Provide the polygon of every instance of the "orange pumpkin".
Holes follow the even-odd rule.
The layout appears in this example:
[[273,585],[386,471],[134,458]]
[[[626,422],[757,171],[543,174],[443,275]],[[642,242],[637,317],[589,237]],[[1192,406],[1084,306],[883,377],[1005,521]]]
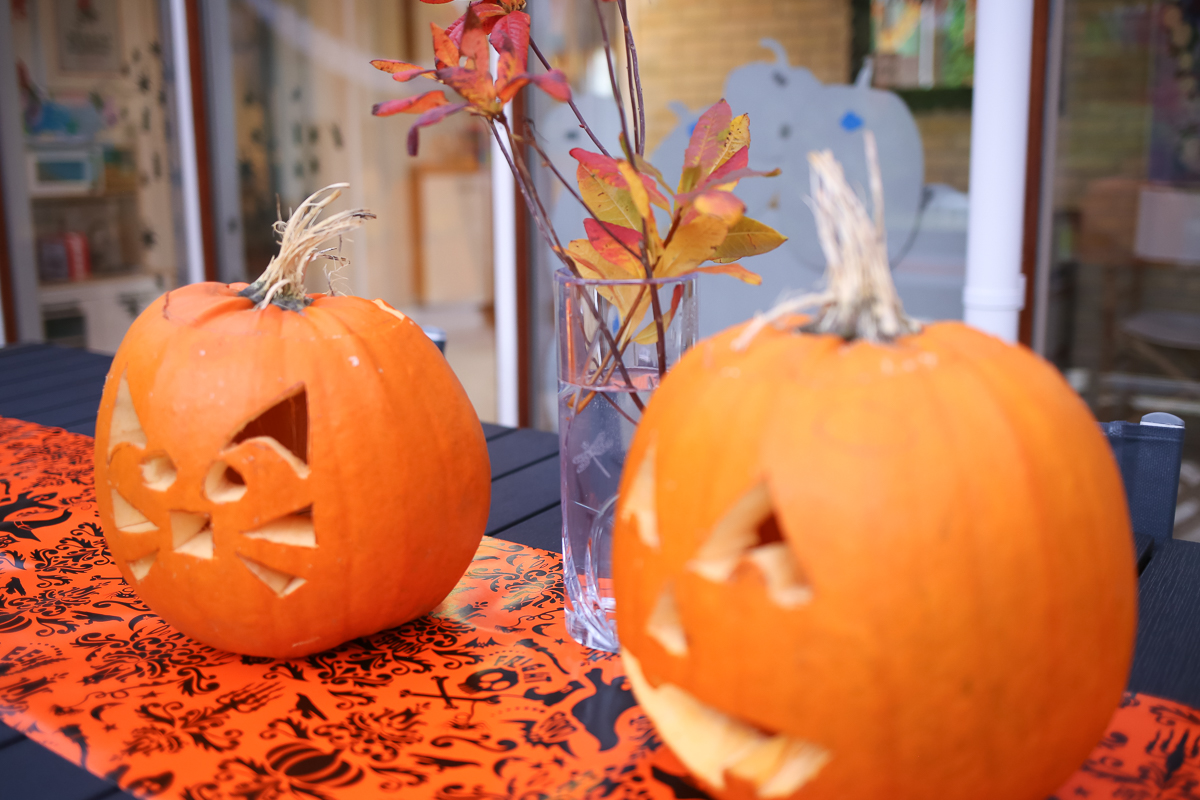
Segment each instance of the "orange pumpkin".
[[406,621],[435,608],[462,576],[484,532],[490,494],[488,457],[481,426],[464,391],[442,355],[412,320],[380,301],[276,291],[292,307],[256,306],[243,285],[203,283],[169,292],[138,316],[114,358],[99,411],[95,455],[97,498],[106,539],[123,576],[155,612],[191,637],[220,648],[258,656],[299,657]]
[[[1051,366],[1027,351],[955,322],[920,328],[903,317],[878,249],[866,266],[832,242],[830,289],[812,318],[785,315],[771,325],[740,326],[699,344],[667,375],[637,429],[623,475],[614,536],[614,578],[619,635],[632,687],[662,736],[708,791],[722,798],[1041,800],[1058,788],[1098,743],[1124,688],[1134,639],[1136,582],[1131,535],[1121,480],[1108,446],[1086,406]],[[859,233],[869,252],[878,242],[868,217]],[[852,265],[861,280],[844,280]],[[826,185],[813,192],[820,207]]]

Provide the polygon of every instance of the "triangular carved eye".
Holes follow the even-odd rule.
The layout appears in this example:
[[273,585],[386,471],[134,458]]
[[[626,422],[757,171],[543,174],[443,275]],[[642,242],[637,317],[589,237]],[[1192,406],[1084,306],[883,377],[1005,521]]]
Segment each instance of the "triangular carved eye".
[[714,526],[707,540],[689,565],[691,570],[714,582],[726,582],[742,564],[749,564],[762,575],[771,599],[780,606],[795,607],[811,600],[812,593],[783,536],[775,514],[767,485],[763,482],[749,489]]
[[640,463],[636,474],[627,492],[627,498],[624,508],[624,518],[633,518],[639,538],[646,546],[656,549],[661,545],[657,525],[657,516],[655,494],[655,470],[656,444],[652,443],[647,449]]
[[118,445],[126,443],[145,448],[147,441],[146,436],[134,406],[131,392],[124,372],[119,380],[116,398],[111,417],[109,435],[108,455],[109,459]]
[[300,383],[280,400],[245,424],[231,439],[231,446],[258,437],[265,437],[275,441],[294,456],[300,462],[306,465],[308,461],[308,416],[306,387]]

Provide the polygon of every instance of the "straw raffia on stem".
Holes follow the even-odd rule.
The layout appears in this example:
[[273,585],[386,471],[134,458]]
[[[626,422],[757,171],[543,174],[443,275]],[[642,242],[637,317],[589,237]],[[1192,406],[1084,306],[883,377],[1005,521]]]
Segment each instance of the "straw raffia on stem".
[[370,219],[375,219],[375,215],[364,209],[344,211],[318,222],[319,215],[341,195],[341,189],[348,188],[348,183],[338,183],[326,187],[310,195],[285,221],[280,219],[273,226],[279,237],[280,248],[262,275],[239,294],[254,300],[257,309],[262,309],[271,303],[286,309],[299,311],[311,303],[305,288],[305,274],[308,264],[320,257],[329,258],[343,264],[347,261],[337,255],[328,255],[341,247],[320,249],[327,240],[341,236]]
[[795,313],[813,309],[810,320],[803,329],[810,332],[835,334],[847,340],[862,339],[873,342],[889,342],[900,336],[920,331],[920,325],[906,315],[894,285],[889,267],[883,209],[883,191],[874,136],[868,130],[864,136],[874,210],[874,219],[868,212],[862,200],[847,181],[842,167],[830,151],[813,152],[808,155],[811,183],[811,204],[822,249],[827,261],[826,290],[783,301],[766,313],[758,315],[734,342],[735,349],[744,349],[763,328]]

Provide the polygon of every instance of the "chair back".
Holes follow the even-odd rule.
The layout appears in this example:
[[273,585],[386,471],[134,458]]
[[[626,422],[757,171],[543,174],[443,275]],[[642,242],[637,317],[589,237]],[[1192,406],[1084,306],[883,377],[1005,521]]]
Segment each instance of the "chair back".
[[1178,417],[1160,411],[1144,415],[1139,423],[1118,421],[1100,424],[1110,443],[1122,474],[1134,532],[1162,541],[1172,539],[1185,429],[1183,421]]

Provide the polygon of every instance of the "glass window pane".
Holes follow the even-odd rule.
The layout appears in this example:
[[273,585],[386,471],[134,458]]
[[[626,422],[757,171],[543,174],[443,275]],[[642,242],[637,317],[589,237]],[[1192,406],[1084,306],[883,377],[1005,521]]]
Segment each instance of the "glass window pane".
[[[14,60],[21,105],[2,112],[21,115],[21,164],[7,159],[3,168],[24,176],[32,230],[10,231],[10,236],[30,244],[37,289],[19,299],[18,316],[26,321],[40,317],[42,333],[49,342],[114,352],[134,317],[161,292],[178,284],[183,273],[179,236],[178,156],[170,43],[157,0],[94,0],[86,4],[67,0],[30,0],[8,4],[12,48],[0,57]],[[27,270],[30,264],[15,263],[12,270]]]

